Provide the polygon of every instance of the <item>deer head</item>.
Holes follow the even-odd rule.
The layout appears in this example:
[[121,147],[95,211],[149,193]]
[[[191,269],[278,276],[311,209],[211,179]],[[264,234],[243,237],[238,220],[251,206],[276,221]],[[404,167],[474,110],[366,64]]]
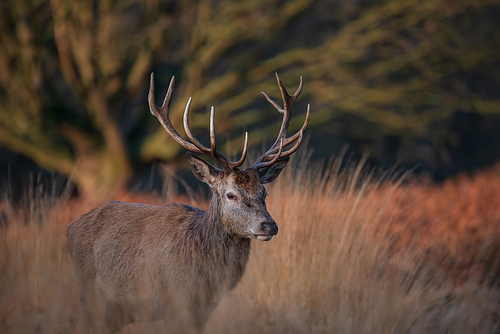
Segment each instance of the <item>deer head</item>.
[[[242,165],[246,157],[248,141],[248,133],[245,134],[245,140],[241,159],[235,162],[231,162],[218,151],[216,147],[214,124],[214,107],[211,108],[210,121],[210,148],[206,147],[195,138],[190,129],[188,121],[191,98],[187,102],[183,119],[184,128],[190,142],[184,139],[174,128],[169,118],[169,108],[172,97],[175,78],[172,78],[162,106],[158,107],[154,100],[154,77],[151,73],[150,86],[148,98],[151,113],[156,116],[163,127],[176,142],[188,150],[187,157],[194,174],[199,180],[209,185],[213,194],[210,208],[219,219],[227,233],[243,238],[255,239],[269,241],[278,231],[278,227],[268,212],[266,207],[265,198],[267,194],[263,185],[276,179],[288,162],[291,155],[298,149],[303,137],[303,133],[307,127],[310,115],[310,108],[308,104],[306,117],[302,127],[298,132],[287,138],[287,131],[290,123],[293,106],[302,89],[302,76],[298,88],[292,96],[288,94],[277,73],[276,77],[284,103],[283,109],[263,91],[262,93],[266,98],[283,116],[281,127],[276,140],[269,150],[256,160],[252,166],[242,171],[238,168]],[[222,165],[223,169],[219,169],[191,153],[192,152],[210,156]],[[283,149],[293,144],[287,151]]]

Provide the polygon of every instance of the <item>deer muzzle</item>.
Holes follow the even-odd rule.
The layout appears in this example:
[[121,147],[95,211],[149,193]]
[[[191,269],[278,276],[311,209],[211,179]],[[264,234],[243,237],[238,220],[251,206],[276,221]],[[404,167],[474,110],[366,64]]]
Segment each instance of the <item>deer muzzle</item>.
[[278,227],[276,223],[274,222],[264,222],[260,225],[262,225],[262,229],[269,235],[273,236],[277,234],[278,232]]
[[272,237],[278,233],[278,229],[277,224],[273,221],[269,222],[265,222],[261,223],[262,234],[257,234],[253,236],[258,240],[264,241],[268,241],[272,239]]

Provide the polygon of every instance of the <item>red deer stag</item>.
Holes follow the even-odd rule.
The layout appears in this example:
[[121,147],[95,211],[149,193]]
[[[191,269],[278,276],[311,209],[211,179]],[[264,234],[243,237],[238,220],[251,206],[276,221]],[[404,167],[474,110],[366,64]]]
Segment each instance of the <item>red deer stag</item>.
[[[276,73],[284,105],[283,109],[264,92],[264,97],[284,116],[277,139],[269,150],[257,160],[253,166],[242,171],[237,168],[243,164],[246,155],[248,138],[246,133],[242,158],[236,162],[230,162],[216,150],[213,106],[210,118],[210,148],[205,147],[193,135],[188,124],[188,116],[191,99],[187,103],[183,119],[185,131],[191,142],[184,139],[174,128],[169,118],[169,107],[172,97],[174,82],[172,77],[163,105],[158,108],[154,100],[154,78],[152,73],[148,99],[151,112],[175,141],[189,151],[210,156],[222,165],[224,171],[215,167],[188,151],[187,157],[195,177],[211,186],[212,198],[207,211],[179,203],[171,203],[161,206],[125,203],[113,201],[86,213],[71,223],[67,232],[70,253],[73,259],[87,332],[113,333],[130,323],[164,319],[165,327],[174,332],[202,332],[208,318],[221,299],[223,295],[235,287],[242,277],[249,258],[251,239],[269,241],[278,231],[278,227],[268,212],[265,203],[266,191],[263,185],[276,179],[289,160],[289,156],[298,149],[309,120],[310,109],[308,105],[305,121],[300,131],[286,138],[294,104],[302,88],[302,76],[297,91],[291,97]],[[294,144],[290,149],[284,150],[286,146]]]

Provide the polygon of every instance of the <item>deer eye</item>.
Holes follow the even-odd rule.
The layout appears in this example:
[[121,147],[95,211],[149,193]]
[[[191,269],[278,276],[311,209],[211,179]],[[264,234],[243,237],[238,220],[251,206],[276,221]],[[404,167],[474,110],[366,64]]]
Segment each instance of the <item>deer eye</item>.
[[236,196],[231,193],[229,193],[226,195],[228,199],[232,200],[236,200],[237,198]]

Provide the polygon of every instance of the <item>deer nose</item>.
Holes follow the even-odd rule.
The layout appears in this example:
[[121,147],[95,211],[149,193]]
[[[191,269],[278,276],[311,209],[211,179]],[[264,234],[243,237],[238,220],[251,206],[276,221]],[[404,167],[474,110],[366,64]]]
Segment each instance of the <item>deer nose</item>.
[[263,224],[262,222],[262,227],[265,232],[270,235],[276,235],[278,232],[278,227],[276,223],[274,222],[264,222]]

